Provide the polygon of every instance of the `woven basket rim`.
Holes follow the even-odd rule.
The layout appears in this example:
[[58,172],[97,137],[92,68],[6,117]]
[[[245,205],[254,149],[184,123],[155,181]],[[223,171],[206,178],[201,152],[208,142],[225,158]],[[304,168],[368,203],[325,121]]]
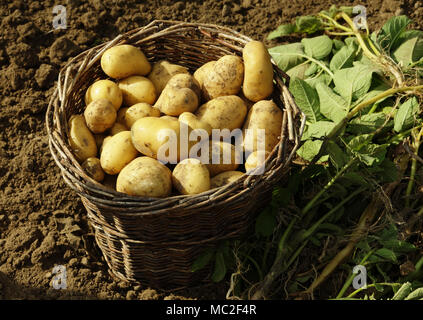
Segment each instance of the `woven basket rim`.
[[[173,195],[163,198],[153,198],[128,195],[108,188],[86,175],[70,150],[69,143],[61,138],[56,126],[58,122],[59,113],[64,112],[63,107],[67,98],[66,94],[73,85],[77,83],[78,75],[95,64],[106,49],[118,44],[123,44],[153,29],[159,30],[140,40],[141,43],[156,38],[179,32],[184,28],[198,29],[204,36],[216,41],[221,44],[231,46],[222,39],[215,40],[222,35],[246,43],[252,39],[228,27],[218,25],[168,20],[154,20],[148,24],[119,35],[113,39],[82,52],[68,61],[60,71],[56,87],[48,105],[46,116],[46,123],[49,140],[50,151],[56,163],[60,168],[65,182],[79,194],[91,200],[109,207],[121,208],[124,214],[152,214],[166,211],[172,204],[182,208],[184,207],[201,206],[202,202],[213,200],[217,201],[225,196],[229,190],[238,189],[238,193],[234,195],[231,192],[230,199],[249,191],[253,188],[257,187],[266,182],[266,178],[274,167],[284,167],[289,164],[300,143],[306,120],[305,114],[299,109],[283,80],[289,81],[289,76],[277,67],[276,63],[272,60],[274,71],[278,76],[273,78],[281,85],[284,104],[283,106],[277,105],[284,113],[285,126],[291,124],[293,130],[289,130],[287,139],[294,145],[287,159],[279,164],[277,160],[281,157],[282,141],[285,129],[282,124],[281,139],[267,158],[265,164],[265,172],[261,176],[245,174],[235,181],[222,187],[211,189],[197,195]],[[149,212],[130,212],[140,210],[143,207],[150,207]],[[70,75],[79,64],[77,73],[71,81]],[[295,118],[299,116],[300,125],[295,129]],[[70,167],[64,167],[63,158],[70,162]],[[82,186],[97,195],[92,195],[80,186]],[[168,26],[160,30],[164,25]]]

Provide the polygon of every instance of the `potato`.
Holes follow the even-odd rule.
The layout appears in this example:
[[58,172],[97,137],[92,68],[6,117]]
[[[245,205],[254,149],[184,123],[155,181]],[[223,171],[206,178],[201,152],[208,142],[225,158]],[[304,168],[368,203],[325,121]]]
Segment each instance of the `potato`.
[[[278,143],[280,139],[282,120],[282,112],[272,100],[263,100],[254,104],[248,113],[247,118],[244,124],[243,131],[244,140],[243,145],[245,150],[249,152],[253,152],[257,150],[264,150],[270,152]],[[259,134],[259,129],[264,129],[263,134]]]
[[189,74],[188,69],[182,66],[176,64],[172,64],[166,60],[161,60],[154,64],[151,73],[147,76],[153,83],[156,89],[157,94],[161,93],[172,76],[179,74]]
[[84,162],[88,158],[92,157],[96,157],[97,153],[97,148],[95,139],[93,135],[86,125],[85,119],[83,115],[73,115],[69,120],[68,127],[69,125],[69,139],[70,145],[76,157],[79,162]]
[[201,106],[199,108],[195,113],[198,119],[207,123],[214,129],[227,129],[232,130],[237,128],[241,128],[247,113],[247,108],[243,100],[239,97],[234,95],[218,97],[207,102]]
[[124,104],[129,107],[138,103],[144,102],[152,105],[156,100],[156,90],[152,82],[148,78],[140,76],[132,76],[127,78],[126,78],[119,81],[118,85],[122,92]]
[[184,123],[193,129],[202,129],[206,131],[209,136],[210,136],[212,132],[212,128],[207,122],[199,120],[195,115],[189,112],[185,112],[180,115],[178,119],[179,121]]
[[237,169],[239,165],[242,161],[242,155],[236,150],[235,146],[229,143],[221,141],[211,141],[206,143],[210,144],[209,145],[209,161],[206,165],[210,173],[211,178],[212,177],[222,172],[229,171],[233,171]]
[[101,65],[102,69],[109,77],[117,79],[122,79],[130,76],[137,75],[143,76],[148,74],[151,70],[151,66],[143,52],[138,48],[131,45],[125,44],[123,45],[118,45],[108,49],[104,52],[101,58]]
[[129,164],[122,169],[118,176],[116,186],[116,190],[130,195],[146,197],[165,197],[170,195],[172,188],[171,170],[156,160],[148,157],[138,157],[130,162]]
[[213,67],[216,62],[217,61],[209,61],[196,70],[193,75],[198,82],[201,89],[203,86],[205,76],[210,73],[213,68]]
[[98,158],[94,157],[90,157],[83,162],[82,167],[87,173],[90,177],[99,182],[103,181],[105,176],[104,172],[101,166],[100,161]]
[[160,115],[160,110],[151,106],[150,104],[146,103],[138,103],[136,104],[131,106],[126,112],[124,117],[124,121],[127,127],[131,128],[133,124],[137,120],[144,117],[159,117]]
[[270,96],[273,91],[273,67],[270,55],[264,44],[259,41],[250,41],[245,46],[243,50],[243,57],[245,70],[242,90],[246,98],[252,101],[257,102]]
[[97,100],[92,101],[86,108],[84,112],[84,116],[88,127],[93,133],[103,133],[108,129],[112,127],[116,120],[117,114],[115,109],[110,101],[102,98]]
[[117,111],[117,115],[116,122],[120,123],[124,125],[126,125],[125,118],[126,113],[129,108],[130,107],[123,107],[125,108],[120,108],[118,112]]
[[123,100],[121,91],[116,83],[110,80],[98,80],[91,85],[86,91],[85,100],[86,105],[89,105],[92,101],[100,99],[105,99],[109,100],[112,104],[116,111],[120,108]]
[[185,195],[198,194],[202,192],[206,191],[210,189],[210,175],[206,165],[202,164],[199,159],[195,159],[187,158],[178,163],[175,167],[172,174],[172,181],[174,186],[180,193]]
[[238,179],[242,176],[244,175],[244,173],[239,171],[227,171],[219,174],[215,176],[211,179],[211,189],[223,186],[232,182]]
[[137,156],[138,152],[134,147],[132,143],[130,131],[124,131],[112,136],[104,145],[100,157],[101,166],[106,173],[112,175],[117,174],[130,162]]
[[253,170],[262,165],[263,165],[267,157],[269,156],[270,152],[262,150],[258,151],[255,151],[250,154],[245,162],[245,168],[247,172],[251,170]]
[[115,122],[113,126],[110,129],[110,134],[113,136],[120,132],[124,131],[128,131],[128,128],[124,125],[118,122]]
[[199,104],[199,99],[201,92],[198,82],[189,74],[177,74],[170,79],[158,99],[154,106],[159,109],[162,113],[172,116],[178,116],[184,112],[192,112],[196,110]]
[[162,119],[174,121],[178,121],[178,118],[176,117],[170,116],[164,115],[166,116],[161,116],[160,119]]
[[[174,164],[183,159],[188,157],[188,152],[193,142],[188,142],[186,136],[184,142],[186,146],[185,154],[181,154],[181,142],[180,125],[179,121],[172,120],[154,117],[145,117],[137,120],[131,127],[131,135],[133,144],[138,151],[145,155],[159,160],[165,163],[168,162]],[[189,134],[190,129],[187,127],[187,134]]]
[[110,139],[113,137],[110,135],[108,136],[107,136],[104,138],[99,150],[101,151],[99,152],[101,156],[101,154],[103,149],[107,142],[111,140]]
[[203,81],[202,90],[204,98],[207,100],[213,99],[222,96],[235,95],[239,93],[243,81],[244,73],[244,68],[242,60],[240,57],[233,55],[227,55],[222,57],[210,68],[211,70],[204,76]]

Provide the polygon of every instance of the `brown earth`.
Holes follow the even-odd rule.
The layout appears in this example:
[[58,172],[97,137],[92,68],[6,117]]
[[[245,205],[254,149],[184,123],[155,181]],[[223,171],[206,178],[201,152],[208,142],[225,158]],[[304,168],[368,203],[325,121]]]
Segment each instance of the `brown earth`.
[[[44,120],[47,103],[52,92],[58,72],[69,58],[86,49],[113,38],[118,34],[146,24],[155,19],[167,19],[220,24],[228,26],[259,40],[263,40],[267,33],[282,23],[291,22],[297,15],[310,14],[330,7],[331,1],[301,0],[234,0],[174,1],[92,0],[88,1],[70,0],[62,1],[67,10],[68,29],[64,30],[52,30],[52,7],[58,3],[52,0],[36,1],[16,0],[12,1],[1,1],[0,8],[0,195],[0,299],[172,299],[183,298],[206,299],[224,299],[227,285],[209,285],[199,288],[171,293],[158,291],[117,281],[109,275],[104,260],[95,244],[92,231],[87,223],[85,210],[78,196],[66,186],[49,152]],[[374,29],[378,27],[392,15],[406,14],[416,21],[416,26],[422,30],[423,18],[423,5],[421,1],[401,0],[373,0],[369,1],[341,1],[339,5],[364,4],[367,9],[369,25]],[[51,287],[52,271],[55,265],[65,265],[67,269],[67,290],[56,290]]]

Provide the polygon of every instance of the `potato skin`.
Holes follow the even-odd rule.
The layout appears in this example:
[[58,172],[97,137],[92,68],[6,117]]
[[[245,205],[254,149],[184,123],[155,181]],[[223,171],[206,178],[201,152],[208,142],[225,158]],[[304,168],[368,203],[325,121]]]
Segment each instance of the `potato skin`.
[[222,96],[235,95],[239,93],[243,81],[244,73],[244,66],[241,58],[234,55],[227,55],[220,58],[213,66],[210,71],[204,76],[202,89],[203,97],[207,100],[213,99]]
[[201,92],[198,82],[189,74],[177,74],[170,79],[158,99],[154,106],[159,109],[162,113],[172,116],[178,116],[184,112],[194,112],[197,108],[199,104],[199,99]]
[[116,83],[110,80],[98,80],[91,85],[86,91],[85,100],[86,105],[89,105],[93,100],[97,100],[102,98],[109,100],[112,104],[116,111],[121,107],[123,99],[121,91]]
[[172,189],[171,170],[156,160],[148,157],[138,157],[132,161],[122,169],[118,176],[116,184],[116,190],[133,196],[152,197],[165,197],[170,195]]
[[247,108],[243,100],[239,97],[234,95],[224,96],[213,99],[200,106],[198,110],[195,113],[198,119],[207,123],[214,129],[227,129],[232,130],[237,128],[241,128],[247,113]]
[[156,90],[152,82],[148,78],[141,76],[131,76],[126,78],[119,81],[118,85],[122,92],[124,104],[129,107],[138,103],[144,102],[152,105],[155,103],[157,95],[156,94]]
[[121,107],[117,113],[117,114],[116,122],[118,123],[122,123],[120,124],[126,125],[125,121],[125,117],[126,113],[129,108],[130,107],[123,107],[122,109]]
[[245,151],[252,152],[258,150],[262,143],[262,139],[258,139],[258,129],[265,129],[264,139],[265,137],[264,150],[270,152],[277,145],[280,139],[282,120],[282,112],[272,100],[261,100],[252,106],[247,116],[243,129],[243,135],[244,139],[243,143]]
[[[165,163],[167,159],[161,158],[159,152],[161,147],[165,148],[166,143],[171,144],[171,141],[168,142],[169,138],[168,131],[174,132],[176,140],[176,148],[175,152],[169,151],[168,160],[171,163],[176,163],[181,160],[181,155],[180,151],[181,145],[180,124],[177,120],[166,119],[154,117],[145,117],[137,120],[131,127],[131,135],[133,143],[136,149],[144,155],[157,159]],[[191,143],[187,142],[188,152],[190,149]],[[187,128],[188,133],[189,135],[189,128]],[[184,158],[188,157],[188,153]]]
[[202,129],[206,131],[209,136],[210,136],[212,132],[212,128],[207,122],[199,120],[193,113],[187,112],[183,112],[185,113],[180,114],[178,120],[183,123],[184,123],[193,129]]
[[[229,171],[233,171],[237,169],[239,165],[242,161],[241,154],[238,153],[234,145],[226,142],[220,141],[210,141],[209,144],[209,162],[206,166],[210,173],[211,178],[212,177],[222,172]],[[230,153],[230,159],[229,163],[225,163],[225,159],[224,157],[226,153]],[[215,161],[213,161],[213,154],[217,157]]]
[[158,95],[162,92],[168,82],[174,75],[183,73],[184,74],[189,74],[188,69],[182,66],[175,64],[173,64],[166,60],[161,60],[154,64],[152,70],[148,76],[149,79],[151,80],[155,87]]
[[69,125],[69,139],[70,145],[76,157],[79,162],[84,162],[88,158],[97,156],[97,147],[95,139],[93,135],[86,125],[85,119],[83,115],[73,115],[69,120],[68,127]]
[[124,121],[127,127],[130,129],[135,121],[141,118],[146,117],[159,117],[160,115],[160,110],[151,106],[150,104],[146,103],[138,103],[134,105],[133,105],[125,112]]
[[128,131],[128,128],[124,125],[118,122],[115,122],[113,126],[110,128],[110,132],[111,136],[113,136],[120,132],[124,131]]
[[106,173],[110,175],[114,175],[119,173],[123,168],[137,156],[138,152],[134,147],[132,143],[130,131],[124,131],[112,136],[105,144],[103,141],[103,146],[102,151],[100,157],[101,166]]
[[92,132],[96,134],[105,132],[108,129],[112,127],[116,120],[117,114],[115,109],[110,101],[103,98],[96,100],[92,101],[86,108],[84,112],[84,116],[88,127]]
[[246,98],[252,101],[257,102],[270,96],[273,91],[273,66],[271,62],[271,58],[264,44],[259,41],[250,41],[245,46],[243,50],[243,57],[245,70],[243,84],[243,92]]
[[205,76],[210,73],[214,66],[216,62],[216,61],[212,60],[214,61],[210,61],[204,64],[199,68],[195,71],[193,75],[199,84],[200,88],[204,87],[203,86]]
[[256,168],[262,165],[268,156],[269,156],[270,152],[262,150],[258,151],[255,151],[250,154],[247,158],[244,165],[247,172]]
[[122,79],[134,75],[138,75],[143,76],[148,74],[151,70],[151,66],[143,52],[138,48],[131,45],[125,44],[123,45],[118,45],[108,49],[104,52],[101,58],[101,66],[103,71],[110,77],[116,79]]
[[100,160],[96,157],[92,157],[87,159],[83,162],[82,167],[87,173],[90,177],[99,182],[103,181],[105,176],[104,172],[101,166]]
[[211,189],[223,186],[232,182],[238,179],[242,176],[244,175],[244,173],[240,171],[227,171],[219,174],[215,176],[211,179]]
[[172,174],[172,181],[174,186],[180,193],[185,195],[198,194],[202,192],[206,191],[210,189],[210,175],[206,165],[202,164],[198,159],[187,158],[178,163],[175,167]]

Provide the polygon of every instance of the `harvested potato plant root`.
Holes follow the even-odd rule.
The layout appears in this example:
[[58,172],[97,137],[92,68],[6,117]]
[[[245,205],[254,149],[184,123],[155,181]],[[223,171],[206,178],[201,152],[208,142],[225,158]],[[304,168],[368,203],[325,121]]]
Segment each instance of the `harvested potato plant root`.
[[82,162],[91,157],[96,157],[97,153],[97,147],[95,139],[93,135],[86,125],[85,119],[83,115],[73,115],[69,120],[69,139],[70,145],[78,161]]
[[159,117],[160,115],[160,110],[151,106],[150,104],[146,103],[137,103],[126,110],[124,117],[124,121],[127,127],[130,129],[135,122],[137,120],[144,117]]
[[163,90],[168,82],[174,75],[179,74],[189,74],[188,69],[182,66],[176,64],[172,64],[166,60],[161,60],[154,64],[152,70],[148,76],[148,77],[153,83],[156,89],[157,94],[160,94]]
[[87,173],[90,177],[99,182],[103,181],[105,176],[104,172],[101,166],[100,160],[98,158],[92,157],[87,159],[83,162],[82,167]]
[[153,104],[156,100],[156,90],[152,82],[148,78],[141,76],[133,76],[126,78],[119,81],[118,85],[122,92],[124,104],[129,107],[138,103],[143,103]]
[[101,66],[103,71],[110,77],[116,79],[120,79],[135,75],[139,75],[143,76],[148,74],[151,70],[151,66],[144,54],[139,48],[131,45],[119,45],[108,49],[104,52],[101,58]]
[[84,116],[88,127],[93,133],[103,133],[108,129],[112,127],[116,120],[117,114],[115,109],[110,101],[102,98],[97,100],[92,101],[86,108],[84,112]]
[[227,171],[219,174],[218,174],[211,179],[211,188],[215,188],[223,186],[239,179],[242,175],[243,177],[244,173],[240,171]]
[[89,105],[92,101],[100,99],[104,99],[109,100],[112,104],[116,111],[120,108],[123,100],[121,91],[116,83],[110,80],[98,80],[91,85],[86,91],[85,100],[86,105]]
[[149,197],[165,197],[170,195],[172,188],[171,170],[157,160],[147,157],[138,157],[125,166],[119,174],[116,183],[116,190],[131,195]]

